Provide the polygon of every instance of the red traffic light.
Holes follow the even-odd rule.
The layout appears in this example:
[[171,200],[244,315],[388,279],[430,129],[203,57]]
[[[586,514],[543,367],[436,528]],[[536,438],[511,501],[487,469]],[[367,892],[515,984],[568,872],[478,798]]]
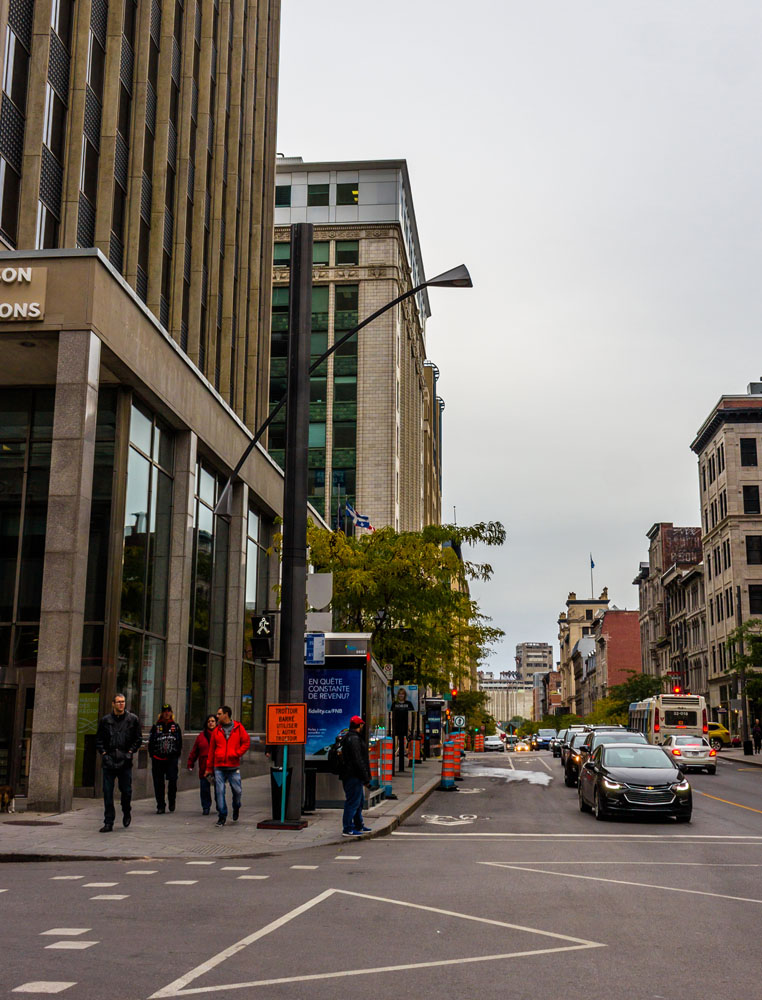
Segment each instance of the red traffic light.
[[458,689],[456,688],[452,688],[451,691],[451,695],[453,698],[457,697],[458,693]]

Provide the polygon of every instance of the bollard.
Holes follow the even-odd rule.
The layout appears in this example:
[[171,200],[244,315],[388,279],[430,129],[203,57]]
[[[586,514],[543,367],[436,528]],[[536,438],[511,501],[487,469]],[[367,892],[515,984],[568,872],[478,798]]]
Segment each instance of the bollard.
[[461,751],[464,739],[464,734],[460,733],[454,735],[453,741],[455,745],[454,750],[454,781],[462,781],[463,779],[461,775]]
[[455,758],[456,748],[452,740],[448,739],[444,744],[442,758],[442,772],[441,777],[440,790],[452,791],[456,790],[455,785]]
[[371,778],[370,789],[377,789],[379,786],[379,775],[380,753],[380,749],[378,741],[372,740],[369,746],[369,758]]
[[397,797],[393,792],[392,788],[394,745],[394,741],[393,737],[386,736],[380,742],[381,778],[381,787],[383,787],[385,799],[396,799]]
[[484,734],[480,733],[475,734],[474,747],[475,752],[484,752]]
[[413,760],[419,763],[422,761],[421,752],[421,742],[420,738],[411,738],[408,740],[407,751],[407,755],[408,761],[413,762]]

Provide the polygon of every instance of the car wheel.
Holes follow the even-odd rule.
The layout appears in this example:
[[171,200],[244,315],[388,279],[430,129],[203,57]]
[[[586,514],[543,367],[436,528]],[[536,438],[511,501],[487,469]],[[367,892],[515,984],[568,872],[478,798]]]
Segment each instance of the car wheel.
[[608,817],[600,800],[600,798],[597,787],[594,793],[593,810],[596,820],[601,821],[605,820]]
[[710,775],[715,775],[716,773],[716,766],[714,767],[708,767],[706,772]]
[[590,807],[584,800],[581,784],[578,787],[578,792],[579,808],[580,812],[590,812]]
[[571,775],[568,769],[565,769],[564,780],[566,787],[575,787],[575,781]]
[[718,751],[722,749],[723,744],[721,739],[715,737],[709,741],[712,748]]
[[686,814],[679,815],[675,817],[678,823],[691,823],[691,813]]

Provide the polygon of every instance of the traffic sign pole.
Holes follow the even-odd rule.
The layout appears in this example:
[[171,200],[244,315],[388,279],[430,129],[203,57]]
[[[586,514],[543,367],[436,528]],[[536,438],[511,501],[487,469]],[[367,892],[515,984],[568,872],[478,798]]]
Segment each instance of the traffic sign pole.
[[283,769],[282,774],[283,776],[281,794],[281,815],[280,820],[281,824],[285,824],[286,796],[287,775],[288,773],[287,767],[288,757],[288,745],[286,744],[283,749]]

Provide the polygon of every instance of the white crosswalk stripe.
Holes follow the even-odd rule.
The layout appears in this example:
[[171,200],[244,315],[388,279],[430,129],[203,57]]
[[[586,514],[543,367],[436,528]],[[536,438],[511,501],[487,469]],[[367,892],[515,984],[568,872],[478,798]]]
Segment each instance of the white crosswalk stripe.
[[77,936],[89,932],[92,928],[75,928],[53,928],[47,931],[41,932],[41,936],[54,936],[58,937],[73,936]]
[[20,985],[11,991],[15,993],[38,994],[54,994],[62,992],[77,984],[76,982],[50,981],[34,981]]
[[84,950],[100,943],[99,941],[73,940],[62,940],[50,944],[46,946],[46,950],[54,949],[63,950]]

